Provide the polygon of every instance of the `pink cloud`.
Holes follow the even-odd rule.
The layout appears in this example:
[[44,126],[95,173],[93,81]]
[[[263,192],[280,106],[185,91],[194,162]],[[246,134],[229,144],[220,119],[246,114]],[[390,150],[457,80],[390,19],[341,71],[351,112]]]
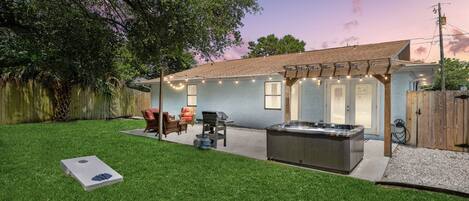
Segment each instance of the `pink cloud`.
[[449,51],[453,53],[455,55],[458,53],[464,53],[469,52],[469,37],[465,35],[464,34],[464,33],[458,30],[454,29],[453,30],[454,35],[452,39],[448,44],[449,50]]
[[344,24],[344,29],[348,31],[349,31],[353,28],[357,27],[359,24],[360,23],[356,20],[351,20],[353,21],[350,21]]
[[324,49],[325,49],[335,45],[336,43],[337,45],[337,41],[324,41],[323,43],[322,41],[321,48]]
[[246,55],[249,51],[248,47],[248,43],[243,40],[239,46],[234,46],[226,49],[222,55],[218,57],[211,57],[212,61],[204,59],[203,60],[200,56],[196,56],[195,58],[198,64],[202,64],[210,62],[217,62],[227,60],[239,59],[243,57],[242,56]]
[[421,55],[427,52],[427,48],[426,48],[422,46],[418,47],[416,50],[415,48],[415,53],[419,55]]
[[339,43],[342,45],[357,45],[359,41],[359,38],[355,36],[351,36],[351,37],[346,38]]
[[362,14],[362,4],[361,0],[352,0],[352,9],[353,13],[358,14]]
[[329,47],[329,45],[327,41],[324,41],[321,46],[324,50],[325,49]]

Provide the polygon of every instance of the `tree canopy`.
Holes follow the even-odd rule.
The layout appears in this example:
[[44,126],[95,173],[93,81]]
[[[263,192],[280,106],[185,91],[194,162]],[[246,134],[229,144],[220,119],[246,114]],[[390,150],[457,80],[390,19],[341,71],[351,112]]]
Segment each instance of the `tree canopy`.
[[305,42],[301,40],[297,39],[291,35],[285,35],[282,39],[277,38],[274,34],[271,34],[266,36],[261,37],[256,41],[251,41],[248,43],[250,52],[245,57],[247,58],[274,55],[300,52],[305,51]]
[[157,75],[161,67],[173,72],[188,68],[194,64],[193,53],[205,58],[222,54],[225,48],[240,43],[241,37],[238,28],[242,26],[241,19],[248,13],[254,13],[260,10],[256,0],[195,0],[157,0],[153,1],[141,0],[89,0],[85,1],[71,0],[2,0],[0,4],[0,73],[3,78],[37,79],[46,82],[55,95],[56,119],[67,120],[71,86],[77,84],[103,89],[109,88],[115,80],[125,80],[144,75],[150,77]]
[[[469,62],[465,61],[461,61],[457,59],[453,58],[446,58],[445,61],[445,71],[446,75],[445,86],[447,90],[459,90],[461,86],[464,86],[469,87]],[[440,90],[441,88],[441,74],[442,73],[438,72],[435,75],[433,85],[431,89],[434,90]]]

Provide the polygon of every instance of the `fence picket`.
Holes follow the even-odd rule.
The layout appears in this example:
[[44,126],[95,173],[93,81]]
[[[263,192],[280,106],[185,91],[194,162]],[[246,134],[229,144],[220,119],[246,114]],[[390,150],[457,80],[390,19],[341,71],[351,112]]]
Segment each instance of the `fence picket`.
[[[76,86],[72,88],[72,93],[70,109],[70,115],[71,119],[106,119],[110,117],[131,116],[141,116],[141,110],[150,107],[150,93],[138,91],[130,88],[122,87],[116,90],[117,93],[113,94],[112,97],[101,93],[97,93],[90,88],[81,88]],[[0,124],[12,124],[26,122],[37,122],[48,121],[52,119],[53,115],[52,97],[48,90],[38,82],[32,81],[22,83],[12,82],[2,82],[0,85]],[[112,111],[111,107],[116,107]]]

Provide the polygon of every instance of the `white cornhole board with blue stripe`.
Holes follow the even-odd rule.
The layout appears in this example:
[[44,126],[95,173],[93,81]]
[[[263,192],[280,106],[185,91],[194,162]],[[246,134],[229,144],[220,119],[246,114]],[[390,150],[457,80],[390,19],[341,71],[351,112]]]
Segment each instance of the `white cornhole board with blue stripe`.
[[118,173],[98,158],[95,156],[87,156],[81,157],[61,160],[61,165],[64,170],[66,174],[70,175],[80,182],[80,183],[86,191],[90,191],[97,188],[108,185],[123,181],[123,176]]

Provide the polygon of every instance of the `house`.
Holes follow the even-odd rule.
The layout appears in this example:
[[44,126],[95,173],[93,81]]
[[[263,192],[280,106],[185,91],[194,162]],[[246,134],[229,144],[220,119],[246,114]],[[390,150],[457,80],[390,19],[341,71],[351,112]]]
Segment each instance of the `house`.
[[[201,111],[224,111],[238,126],[254,128],[262,128],[289,120],[321,121],[328,122],[364,125],[367,133],[383,137],[385,114],[385,87],[377,78],[384,80],[390,79],[391,122],[395,119],[405,119],[406,109],[406,92],[410,90],[418,90],[420,86],[430,83],[438,65],[411,62],[410,41],[405,40],[371,44],[350,46],[255,58],[233,60],[204,64],[185,71],[166,76],[163,87],[163,109],[173,114],[179,114],[181,107],[190,106],[197,108],[197,118],[201,118]],[[159,87],[159,78],[142,82],[151,85],[152,101],[152,107],[158,107]]]

